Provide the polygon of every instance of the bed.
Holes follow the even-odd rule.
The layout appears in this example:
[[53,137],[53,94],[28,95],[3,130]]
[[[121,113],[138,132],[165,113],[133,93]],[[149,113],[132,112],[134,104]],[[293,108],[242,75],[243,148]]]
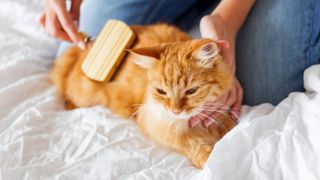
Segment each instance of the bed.
[[243,106],[239,125],[227,134],[216,145],[206,165],[203,170],[195,169],[186,158],[181,155],[154,143],[141,134],[134,122],[122,119],[111,113],[108,109],[101,107],[82,108],[70,111],[64,110],[62,97],[57,96],[55,89],[48,79],[48,73],[59,43],[48,37],[39,27],[37,23],[42,7],[40,0],[0,0],[0,179],[4,180],[27,179],[63,179],[78,180],[119,179],[186,179],[245,180],[276,180],[280,179],[289,180],[320,180],[320,65],[313,66],[306,70],[304,76],[305,93],[293,92],[276,107],[269,104],[263,104],[253,107]]

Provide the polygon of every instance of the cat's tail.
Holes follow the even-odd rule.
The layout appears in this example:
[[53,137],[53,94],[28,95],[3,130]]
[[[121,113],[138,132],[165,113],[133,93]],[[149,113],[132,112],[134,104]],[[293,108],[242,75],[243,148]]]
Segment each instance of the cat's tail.
[[66,50],[60,57],[55,60],[51,71],[50,74],[50,78],[55,85],[57,89],[60,94],[65,94],[66,81],[67,81],[69,74],[72,70],[79,59],[81,54],[81,50],[77,47],[75,46]]

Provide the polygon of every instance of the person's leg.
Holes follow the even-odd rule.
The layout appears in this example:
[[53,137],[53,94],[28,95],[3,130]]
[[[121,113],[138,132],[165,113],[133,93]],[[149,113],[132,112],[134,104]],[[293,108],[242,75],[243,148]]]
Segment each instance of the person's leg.
[[[164,22],[171,23],[175,20],[181,15],[195,4],[198,0],[130,0],[85,0],[81,7],[81,12],[79,30],[84,32],[91,36],[96,37],[105,24],[107,20],[112,19],[116,19],[121,20],[125,22],[130,25],[135,24],[149,24],[159,22]],[[57,54],[60,55],[66,48],[71,45],[68,43],[62,43],[59,49]]]
[[237,76],[241,83],[244,90],[244,104],[255,105],[267,102],[275,105],[287,97],[290,92],[297,91],[303,91],[303,73],[306,68],[318,62],[320,50],[320,0],[262,0],[257,0],[242,29],[238,35],[236,63],[237,63]]

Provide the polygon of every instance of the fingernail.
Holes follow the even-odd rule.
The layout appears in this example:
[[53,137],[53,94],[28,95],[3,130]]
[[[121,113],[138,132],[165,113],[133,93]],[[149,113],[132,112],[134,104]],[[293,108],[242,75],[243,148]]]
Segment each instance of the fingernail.
[[85,48],[85,45],[83,41],[79,42],[78,41],[77,46],[82,50],[86,49]]

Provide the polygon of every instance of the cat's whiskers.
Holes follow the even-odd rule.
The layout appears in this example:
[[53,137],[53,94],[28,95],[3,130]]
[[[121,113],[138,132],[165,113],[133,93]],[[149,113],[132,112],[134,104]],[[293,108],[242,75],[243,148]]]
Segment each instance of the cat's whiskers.
[[210,104],[206,106],[206,105],[205,104],[203,108],[205,108],[217,107],[224,110],[228,111],[229,113],[233,113],[232,114],[236,119],[234,120],[238,121],[239,120],[239,116],[232,110],[233,109],[229,107],[220,103],[212,102],[213,103],[211,103],[210,102],[206,104]]
[[218,105],[212,105],[210,106],[201,108],[204,110],[216,111],[220,110],[222,111],[223,109],[225,113],[226,110],[227,112],[232,114],[233,115],[238,119],[237,114],[236,116],[235,112],[232,111],[232,109]]
[[215,102],[206,102],[204,105],[204,107],[209,107],[214,106],[214,105],[223,107],[229,109],[233,109],[221,103]]
[[[232,108],[229,107],[221,103],[215,102],[207,102],[203,105],[206,106],[217,105],[232,109]],[[233,108],[236,109],[242,109],[240,108]]]
[[[133,116],[140,112],[142,109],[147,109],[147,111],[154,111],[154,104],[150,104],[147,103],[143,104],[134,104],[139,107],[138,108],[131,116]],[[159,106],[162,107],[163,109],[163,106]],[[165,110],[166,112],[168,111],[166,110]]]
[[[213,102],[207,102],[207,104],[206,102],[204,106],[209,106],[209,107],[213,105],[218,105],[222,107],[228,108],[229,109],[233,109],[221,103]],[[242,108],[232,108],[235,109],[239,110]]]
[[236,117],[238,120],[238,116],[234,113],[236,112],[234,112],[230,109],[224,107],[218,106],[213,106],[209,107],[204,107],[201,109],[205,110],[216,111],[220,110],[221,111],[225,110],[223,111],[226,112],[230,113]]
[[224,111],[219,110],[215,109],[214,110],[210,109],[203,109],[205,110],[213,112],[215,112],[219,113],[232,120],[232,122],[235,126],[237,123],[237,121],[232,118],[230,114],[229,114]]
[[[202,108],[202,110],[204,110],[214,112],[218,112],[224,115],[232,120],[235,125],[237,124],[237,122],[239,119],[238,115],[229,107],[220,103],[212,102],[208,102],[210,103],[206,103]],[[227,111],[227,112],[232,114],[236,119],[235,120],[232,116],[231,118],[229,113],[228,115],[225,111]],[[227,115],[229,116],[226,116]]]
[[130,119],[134,117],[136,115],[138,115],[136,114],[142,110],[142,108],[150,108],[148,104],[135,104],[132,106],[136,106],[137,108],[137,110],[133,113],[132,114],[130,117]]
[[199,115],[206,118],[210,119],[212,122],[221,127],[225,129],[226,131],[227,129],[224,125],[220,123],[215,119],[212,117],[208,116],[208,115],[201,112],[199,112],[199,114],[197,115]]

